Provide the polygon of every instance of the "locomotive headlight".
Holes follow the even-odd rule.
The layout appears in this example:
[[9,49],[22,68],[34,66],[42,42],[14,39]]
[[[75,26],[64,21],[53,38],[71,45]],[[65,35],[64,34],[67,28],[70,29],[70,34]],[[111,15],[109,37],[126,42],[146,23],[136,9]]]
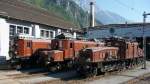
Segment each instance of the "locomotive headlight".
[[88,57],[87,62],[90,62],[92,60],[89,58]]
[[46,65],[50,64],[49,60],[48,62],[47,60]]
[[16,51],[13,53],[16,55],[19,53]]
[[86,69],[89,69],[90,67],[91,66],[86,65]]

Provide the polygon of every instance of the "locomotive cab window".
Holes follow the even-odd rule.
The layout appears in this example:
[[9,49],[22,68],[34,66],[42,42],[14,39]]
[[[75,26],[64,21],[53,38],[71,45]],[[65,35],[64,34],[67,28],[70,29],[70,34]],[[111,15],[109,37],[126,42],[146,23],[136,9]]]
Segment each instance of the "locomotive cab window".
[[126,49],[128,49],[128,43],[126,46]]
[[88,45],[85,45],[85,48],[88,48]]
[[70,48],[73,48],[73,44],[71,42],[70,44]]
[[32,47],[32,42],[30,41],[27,42],[27,47],[30,48]]

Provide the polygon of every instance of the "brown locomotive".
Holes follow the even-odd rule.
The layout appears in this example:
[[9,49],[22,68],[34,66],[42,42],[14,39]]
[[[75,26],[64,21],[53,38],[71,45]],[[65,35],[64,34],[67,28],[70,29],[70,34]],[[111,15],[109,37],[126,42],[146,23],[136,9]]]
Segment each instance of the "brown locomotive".
[[102,47],[86,48],[80,51],[80,53],[78,62],[78,64],[79,62],[77,71],[82,75],[89,76],[97,75],[100,72],[105,72],[115,70],[120,70],[125,68],[129,68],[135,65],[142,63],[143,59],[143,50],[138,47],[138,43],[137,42],[127,41],[121,39],[111,38],[112,39],[107,39],[106,42],[105,41],[107,47]]
[[42,57],[43,61],[41,62],[45,62],[45,64],[49,69],[53,71],[56,70],[64,68],[69,68],[73,67],[76,63],[75,64],[76,60],[77,58],[78,60],[78,54],[80,50],[88,47],[93,47],[104,46],[104,43],[98,43],[90,41],[75,40],[61,39],[55,39],[51,41],[51,50],[48,50],[40,51],[41,56],[39,57]]
[[91,75],[97,75],[98,72],[105,72],[113,70],[119,70],[125,68],[129,68],[133,66],[131,65],[135,65],[141,63],[143,60],[143,50],[138,47],[138,43],[136,42],[130,41],[126,41],[122,39],[110,38],[112,39],[106,39],[104,43],[100,42],[87,41],[79,40],[59,39],[46,40],[42,39],[18,39],[14,41],[14,45],[11,47],[13,47],[10,52],[12,57],[12,63],[17,63],[17,65],[22,65],[26,64],[33,65],[41,65],[42,67],[46,67],[52,71],[54,71],[66,68],[71,68],[76,65],[75,69],[76,68],[78,72],[83,74],[86,75],[90,74]]
[[20,67],[19,68],[23,65],[31,65],[31,62],[32,64],[34,60],[34,63],[36,59],[35,58],[34,59],[35,55],[39,54],[37,52],[42,49],[51,49],[51,40],[36,39],[20,38],[16,38],[18,37],[14,38],[14,40],[12,40],[12,44],[9,45],[11,45],[10,47],[10,51],[9,53],[11,57],[11,64],[16,67],[16,65]]
[[13,44],[10,54],[11,52],[12,57],[11,61],[13,65],[19,65],[19,69],[21,66],[28,65],[38,65],[42,66],[47,67],[52,70],[55,70],[60,69],[66,67],[71,67],[75,64],[75,60],[78,58],[78,54],[80,50],[85,48],[90,47],[104,46],[104,43],[99,43],[91,41],[76,40],[62,39],[54,39],[50,40],[38,39],[16,39],[14,42],[14,46]]

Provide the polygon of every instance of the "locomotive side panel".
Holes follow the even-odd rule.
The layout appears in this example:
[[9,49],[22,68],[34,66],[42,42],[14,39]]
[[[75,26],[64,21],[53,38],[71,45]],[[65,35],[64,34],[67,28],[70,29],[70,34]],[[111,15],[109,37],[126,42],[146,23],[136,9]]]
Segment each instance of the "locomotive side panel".
[[31,41],[27,40],[19,39],[17,44],[18,44],[17,50],[19,58],[20,57],[30,57],[32,53],[31,46],[29,46],[31,43]]
[[51,41],[43,42],[39,42],[41,41],[37,42],[39,41],[32,41],[32,54],[34,54],[37,50],[42,49],[51,49],[51,45],[50,47],[51,44]]
[[133,52],[134,52],[132,43],[127,43],[127,47],[126,51],[127,49],[126,58],[124,59],[132,59],[133,57]]
[[83,42],[78,41],[74,41],[73,44],[73,48],[75,52],[79,52],[78,51],[84,48],[84,46]]
[[[94,47],[92,48],[88,48],[82,51],[83,52],[79,55],[82,56],[84,56],[86,59],[87,60],[90,62],[95,63],[97,62],[108,61],[112,60],[117,59],[118,49],[117,47]],[[82,53],[85,55],[81,55]]]
[[71,48],[72,49],[67,49],[63,50],[64,54],[64,59],[73,59],[74,57],[73,53],[73,49]]
[[118,59],[117,58],[118,49],[116,48],[112,49],[114,48],[110,48],[110,49],[106,47],[104,50],[97,51],[93,52],[92,61],[92,62],[96,62],[107,61]]
[[17,56],[23,58],[27,58],[32,56],[37,50],[42,49],[50,49],[50,44],[51,44],[50,40],[46,41],[42,40],[38,40],[30,39],[29,40],[25,39],[18,39],[17,44],[17,51],[16,49],[17,53]]
[[[104,57],[106,56],[101,57],[103,56],[101,54],[102,52],[103,51],[100,52],[93,52],[93,56],[91,56],[92,58],[92,62],[98,62],[103,61],[103,58]],[[104,53],[105,52],[103,52],[103,53]]]
[[65,60],[69,59],[73,59],[74,58],[73,49],[73,44],[71,40],[63,40],[62,43],[63,48],[62,49],[64,54],[64,58]]

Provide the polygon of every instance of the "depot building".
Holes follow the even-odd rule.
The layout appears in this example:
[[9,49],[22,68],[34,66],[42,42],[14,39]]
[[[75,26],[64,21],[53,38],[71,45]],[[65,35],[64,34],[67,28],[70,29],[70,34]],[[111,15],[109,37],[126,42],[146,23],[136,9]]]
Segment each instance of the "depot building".
[[13,37],[17,35],[18,36],[27,37],[47,39],[52,39],[56,36],[62,33],[70,33],[72,36],[72,38],[75,38],[82,33],[81,32],[80,30],[74,30],[77,29],[76,26],[69,22],[63,20],[54,14],[46,11],[46,10],[35,7],[20,0],[0,0],[0,63],[6,60],[9,60],[10,58],[8,53],[9,51],[9,42]]

